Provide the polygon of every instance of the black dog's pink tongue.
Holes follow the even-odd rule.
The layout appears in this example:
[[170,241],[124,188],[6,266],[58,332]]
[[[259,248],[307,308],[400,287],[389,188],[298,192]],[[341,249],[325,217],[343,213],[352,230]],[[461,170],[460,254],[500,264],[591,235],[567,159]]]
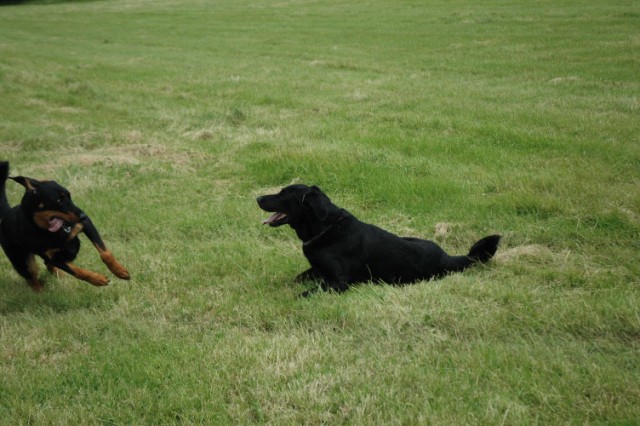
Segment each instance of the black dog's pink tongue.
[[48,229],[51,232],[57,232],[63,225],[63,220],[58,218],[52,218],[50,221],[50,225]]
[[273,223],[287,215],[277,212],[273,214],[269,217],[269,218],[262,221],[262,224],[269,224]]

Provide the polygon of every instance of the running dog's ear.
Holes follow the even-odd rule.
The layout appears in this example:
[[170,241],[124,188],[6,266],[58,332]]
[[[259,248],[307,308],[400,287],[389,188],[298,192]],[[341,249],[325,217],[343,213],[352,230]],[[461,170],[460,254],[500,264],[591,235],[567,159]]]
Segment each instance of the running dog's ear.
[[304,196],[303,203],[307,204],[311,209],[313,213],[319,221],[323,221],[327,219],[331,205],[330,199],[316,186],[312,186],[309,192]]
[[15,181],[24,187],[25,187],[26,190],[31,191],[35,190],[35,185],[33,180],[27,177],[19,176],[15,176],[17,177],[8,177],[11,179]]

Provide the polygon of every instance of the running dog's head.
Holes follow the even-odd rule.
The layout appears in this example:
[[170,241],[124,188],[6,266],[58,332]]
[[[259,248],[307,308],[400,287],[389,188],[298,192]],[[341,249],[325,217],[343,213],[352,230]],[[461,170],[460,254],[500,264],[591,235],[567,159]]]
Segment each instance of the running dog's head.
[[68,190],[54,181],[39,181],[31,178],[20,176],[10,178],[22,185],[25,189],[25,193],[23,197],[20,205],[25,215],[31,217],[36,226],[44,230],[54,233],[59,231],[65,224],[72,225],[81,222],[87,218],[86,214],[72,202],[71,196]]
[[332,203],[330,199],[316,186],[309,186],[301,184],[295,184],[283,188],[278,194],[258,196],[257,201],[260,208],[273,214],[262,222],[272,227],[276,227],[287,224],[297,231],[299,237],[305,241],[313,236],[334,219],[333,218],[340,209]]

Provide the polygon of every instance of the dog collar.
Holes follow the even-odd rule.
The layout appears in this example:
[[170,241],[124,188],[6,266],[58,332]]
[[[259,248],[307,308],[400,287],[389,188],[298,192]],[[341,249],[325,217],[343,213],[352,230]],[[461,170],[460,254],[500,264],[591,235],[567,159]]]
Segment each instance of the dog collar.
[[336,221],[320,232],[320,233],[313,237],[309,240],[303,243],[303,247],[308,247],[315,243],[316,242],[323,236],[335,227],[340,221],[344,219],[345,215],[340,217]]

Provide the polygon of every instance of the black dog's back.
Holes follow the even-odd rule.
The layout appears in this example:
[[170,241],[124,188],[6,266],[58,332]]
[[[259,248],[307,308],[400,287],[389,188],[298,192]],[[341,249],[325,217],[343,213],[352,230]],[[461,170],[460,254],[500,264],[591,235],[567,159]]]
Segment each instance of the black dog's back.
[[374,225],[362,222],[353,216],[349,228],[345,229],[340,242],[342,247],[335,249],[332,253],[346,268],[351,270],[347,282],[351,283],[371,281],[380,281],[388,283],[408,283],[437,276],[441,274],[448,256],[444,250],[431,241],[415,238],[406,238],[400,237]]
[[[349,215],[338,239],[339,243],[329,251],[331,257],[345,269],[349,271],[346,281],[350,283],[373,281],[400,284],[441,277],[453,272],[459,272],[477,263],[486,263],[497,251],[500,236],[494,235],[482,239],[474,244],[466,256],[451,256],[434,241],[410,237],[400,237],[374,225],[362,222],[353,216]],[[305,254],[314,256],[314,250],[305,250]],[[327,250],[319,250],[326,256]]]

